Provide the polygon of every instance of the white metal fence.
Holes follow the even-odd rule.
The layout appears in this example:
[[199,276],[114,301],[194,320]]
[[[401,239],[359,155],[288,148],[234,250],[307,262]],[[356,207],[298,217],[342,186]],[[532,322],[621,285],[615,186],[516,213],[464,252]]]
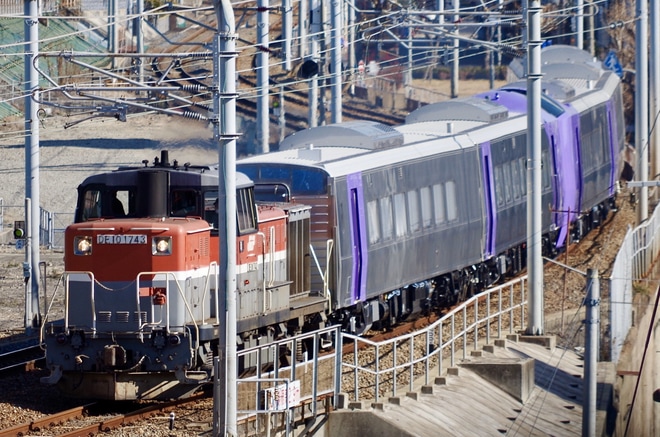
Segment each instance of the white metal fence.
[[[527,276],[487,291],[471,299],[422,330],[378,343],[365,338],[341,332],[337,326],[237,352],[239,362],[250,363],[249,367],[257,370],[253,375],[238,379],[239,436],[258,435],[277,430],[284,431],[286,421],[300,422],[323,413],[319,408],[338,404],[338,393],[347,393],[348,401],[371,400],[377,401],[384,396],[395,396],[399,390],[411,391],[416,383],[429,384],[431,379],[446,372],[447,368],[455,366],[457,360],[466,358],[469,353],[509,333],[518,332],[524,325],[527,300]],[[287,385],[279,384],[290,410],[284,411],[267,400],[270,392],[284,379]],[[313,351],[332,337],[338,347],[327,353],[306,355],[302,349]],[[273,369],[265,373],[260,370],[265,362],[274,363]],[[325,401],[314,401],[319,397],[325,397]],[[296,393],[291,393],[289,387],[295,387]]]
[[654,261],[658,255],[660,248],[660,237],[658,233],[660,226],[660,205],[658,205],[650,219],[633,229],[629,229],[613,265],[610,281],[610,329],[611,335],[610,340],[611,352],[610,361],[617,363],[625,340],[633,322],[633,282],[644,279],[649,273]]

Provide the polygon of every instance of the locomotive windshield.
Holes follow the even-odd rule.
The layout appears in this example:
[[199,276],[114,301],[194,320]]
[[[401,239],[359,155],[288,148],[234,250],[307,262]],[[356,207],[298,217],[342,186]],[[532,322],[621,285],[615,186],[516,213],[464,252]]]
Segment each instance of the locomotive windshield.
[[103,217],[104,218],[114,218],[133,217],[135,214],[135,194],[134,190],[103,187],[88,187],[81,192],[80,197],[81,201],[76,216],[76,222],[82,222]]

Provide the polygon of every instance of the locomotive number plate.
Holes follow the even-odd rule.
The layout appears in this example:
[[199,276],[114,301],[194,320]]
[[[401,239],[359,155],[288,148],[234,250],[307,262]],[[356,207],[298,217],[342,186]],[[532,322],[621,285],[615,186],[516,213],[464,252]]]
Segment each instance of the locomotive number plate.
[[108,234],[101,234],[97,236],[97,243],[100,244],[147,244],[147,235],[135,234],[116,235]]

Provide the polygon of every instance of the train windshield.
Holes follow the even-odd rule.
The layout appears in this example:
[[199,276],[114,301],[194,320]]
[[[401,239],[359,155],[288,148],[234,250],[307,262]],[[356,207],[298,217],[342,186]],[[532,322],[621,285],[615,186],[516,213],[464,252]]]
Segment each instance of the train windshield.
[[322,195],[327,193],[327,175],[324,170],[317,168],[287,165],[288,164],[239,164],[238,169],[254,181],[256,185],[271,184],[280,184],[289,188],[291,196],[302,195]]

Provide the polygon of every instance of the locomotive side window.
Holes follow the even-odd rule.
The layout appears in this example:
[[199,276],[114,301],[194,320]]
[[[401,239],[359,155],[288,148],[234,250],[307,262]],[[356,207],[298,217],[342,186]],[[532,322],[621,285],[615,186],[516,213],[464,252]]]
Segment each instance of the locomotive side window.
[[255,205],[253,191],[251,188],[245,188],[237,190],[237,209],[238,231],[240,235],[247,233],[256,231],[257,228],[256,223],[256,214],[254,206]]
[[118,218],[125,217],[129,209],[129,190],[118,190],[113,193],[112,198],[111,206],[112,210],[112,216]]
[[172,190],[171,199],[171,216],[178,217],[183,217],[196,214],[197,209],[196,204],[196,192],[193,190],[186,190],[176,189]]
[[210,225],[216,231],[218,227],[218,191],[208,191],[204,193],[204,218]]

